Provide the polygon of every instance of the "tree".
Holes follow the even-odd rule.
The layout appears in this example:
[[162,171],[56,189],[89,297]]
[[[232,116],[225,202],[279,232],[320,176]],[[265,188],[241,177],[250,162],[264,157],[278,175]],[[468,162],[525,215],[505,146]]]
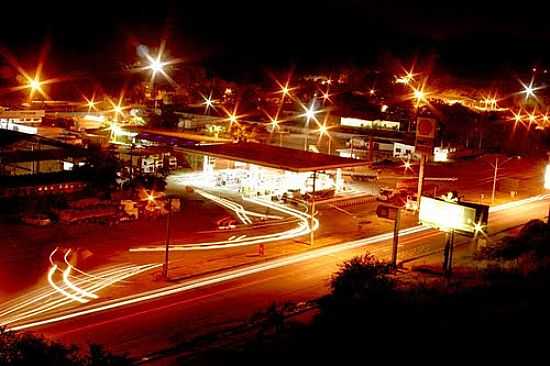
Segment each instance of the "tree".
[[0,365],[7,366],[24,366],[28,365],[55,366],[129,366],[135,364],[125,355],[114,355],[104,350],[103,346],[95,345],[90,345],[89,350],[87,354],[82,354],[80,350],[77,346],[73,345],[68,346],[58,342],[50,341],[42,337],[27,333],[22,333],[9,331],[4,328],[0,328]]
[[542,259],[550,255],[550,226],[540,220],[532,220],[525,225],[517,236],[507,237],[502,240],[497,244],[484,247],[474,254],[474,257],[479,260],[514,260],[525,254],[531,253],[535,254],[535,258]]
[[392,271],[390,264],[385,262],[380,261],[370,254],[366,254],[365,256],[357,257],[343,263],[331,280],[331,287],[334,296],[349,299],[360,298],[368,294],[371,294],[390,291],[394,286],[394,281],[388,276]]

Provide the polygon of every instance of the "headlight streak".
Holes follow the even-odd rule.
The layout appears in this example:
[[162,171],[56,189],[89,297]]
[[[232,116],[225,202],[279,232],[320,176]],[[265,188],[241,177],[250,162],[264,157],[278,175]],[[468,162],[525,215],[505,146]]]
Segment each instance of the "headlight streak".
[[[51,265],[47,276],[50,289],[46,290],[41,289],[25,296],[16,301],[12,301],[10,307],[5,307],[1,310],[0,317],[0,326],[14,323],[40,315],[71,303],[76,302],[83,304],[88,302],[92,299],[96,299],[99,297],[95,293],[104,288],[130,277],[157,267],[161,266],[161,264],[133,265],[121,265],[114,267],[110,267],[95,274],[90,274],[79,270],[79,273],[85,274],[87,278],[83,278],[70,276],[71,272],[75,267],[70,264],[69,259],[72,250],[67,250],[63,258],[67,265],[66,269],[62,271],[54,261],[54,256],[59,251],[57,247],[50,253],[49,260]],[[62,273],[63,285],[57,285],[53,277],[59,269]],[[89,278],[95,278],[99,280],[93,282]],[[70,277],[77,278],[71,282]],[[31,306],[37,303],[40,303],[35,307]],[[73,291],[77,294],[72,294],[69,290]],[[52,299],[52,296],[58,297]]]
[[[293,217],[300,221],[296,227],[283,232],[247,237],[243,236],[235,238],[234,236],[226,240],[193,244],[175,244],[170,246],[170,251],[183,251],[206,250],[230,248],[290,239],[309,234],[311,230],[316,231],[319,227],[319,219],[313,218],[313,229],[310,228],[311,215],[292,208],[261,199],[242,197],[245,201],[281,212]],[[156,252],[165,250],[165,246],[149,246],[128,249],[131,252]],[[198,190],[199,194],[205,194],[205,198],[213,198],[218,199],[220,198]]]
[[64,256],[64,260],[67,266],[63,274],[63,283],[69,288],[75,292],[83,299],[87,297],[89,298],[96,299],[98,298],[98,296],[79,287],[70,282],[69,277],[71,271],[73,267],[69,262],[68,257],[71,253],[71,249],[68,249]]
[[[13,312],[56,294],[54,293],[58,292],[50,287],[44,287],[25,295],[8,302],[1,304],[3,305],[2,309],[0,313],[0,318]],[[119,271],[126,270],[136,266],[130,265],[132,266],[114,266],[106,268],[102,273],[102,276],[106,276]],[[78,284],[86,282],[89,282],[89,280],[83,279],[74,282]]]
[[[73,299],[62,298],[49,302],[37,308],[26,311],[13,318],[11,318],[5,321],[1,320],[0,325],[5,325],[20,321],[41,314],[48,312],[73,302]],[[112,284],[121,280],[138,274],[145,271],[161,266],[161,264],[156,265],[149,265],[141,266],[141,269],[130,272],[126,269],[118,271],[118,274],[111,277],[110,279],[94,285],[87,288],[88,291],[96,292],[111,285]]]
[[[43,319],[13,326],[10,329],[15,331],[32,328],[75,318],[95,313],[118,308],[183,292],[224,282],[262,272],[295,264],[320,257],[332,255],[352,249],[357,249],[369,245],[389,240],[393,237],[393,233],[383,233],[372,237],[314,249],[307,252],[276,259],[239,269],[231,270],[159,289],[144,292],[116,299],[88,305],[84,305],[73,311]],[[550,198],[550,194],[545,194],[532,197],[514,202],[514,205],[505,204],[492,207],[490,211],[495,212]],[[400,237],[431,230],[429,227],[420,225],[400,230]]]

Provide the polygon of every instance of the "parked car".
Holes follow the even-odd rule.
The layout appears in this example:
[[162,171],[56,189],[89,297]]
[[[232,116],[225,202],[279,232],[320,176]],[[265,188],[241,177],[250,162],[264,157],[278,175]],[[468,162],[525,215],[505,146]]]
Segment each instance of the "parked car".
[[31,225],[44,226],[48,225],[52,223],[51,219],[46,215],[40,214],[26,214],[21,217],[22,222]]
[[387,188],[380,188],[379,193],[377,197],[377,200],[382,201],[389,201],[395,194],[393,189]]

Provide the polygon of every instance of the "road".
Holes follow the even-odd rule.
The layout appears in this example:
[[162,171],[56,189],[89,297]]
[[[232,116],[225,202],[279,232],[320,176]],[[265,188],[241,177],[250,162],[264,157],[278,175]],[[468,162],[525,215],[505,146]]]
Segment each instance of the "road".
[[[313,255],[313,251],[298,261],[265,268],[246,275],[232,276],[198,286],[190,286],[187,290],[116,308],[32,328],[32,330],[58,340],[79,344],[98,343],[107,345],[110,350],[117,352],[127,352],[136,357],[144,357],[152,353],[171,347],[199,335],[241,323],[273,303],[298,302],[315,298],[327,293],[330,277],[344,260],[368,251],[382,258],[389,258],[390,244],[387,236],[379,240],[363,240],[342,244],[338,250],[316,249],[321,254]],[[492,234],[517,226],[531,219],[544,217],[548,214],[549,196],[543,199],[527,201],[515,206],[503,206],[498,210],[491,212],[488,231]],[[433,230],[418,230],[401,238],[400,244],[399,259],[404,260],[424,255],[442,249],[444,235]],[[458,239],[457,244],[469,241],[469,239]]]

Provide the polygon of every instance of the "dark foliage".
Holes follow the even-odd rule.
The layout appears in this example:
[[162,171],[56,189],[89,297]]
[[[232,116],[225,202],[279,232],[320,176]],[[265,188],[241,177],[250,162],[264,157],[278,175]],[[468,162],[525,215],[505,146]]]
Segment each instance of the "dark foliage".
[[475,258],[481,260],[512,260],[529,253],[534,254],[534,258],[543,259],[550,255],[550,225],[538,220],[532,220],[525,225],[517,236],[513,237],[507,237],[495,245],[490,245],[482,248],[475,254]]
[[347,261],[331,281],[332,293],[319,301],[319,313],[310,325],[296,326],[287,323],[282,331],[276,332],[270,337],[248,343],[242,348],[220,351],[205,355],[208,364],[228,364],[260,364],[264,365],[330,363],[342,363],[352,359],[366,365],[381,359],[391,363],[401,361],[439,364],[444,358],[457,361],[486,360],[511,362],[515,359],[527,360],[541,356],[544,339],[539,336],[539,330],[547,329],[550,324],[547,312],[550,302],[545,289],[550,276],[550,269],[543,266],[528,274],[496,268],[480,272],[476,284],[467,286],[445,281],[429,284],[403,285],[391,272],[388,266],[367,256]]
[[82,354],[79,348],[73,345],[67,346],[61,343],[49,341],[42,337],[37,336],[30,333],[20,333],[0,329],[0,365],[5,366],[26,366],[30,365],[51,366],[129,366],[134,364],[128,357],[121,355],[114,355],[104,350],[101,346],[95,345],[90,345],[88,354]]

